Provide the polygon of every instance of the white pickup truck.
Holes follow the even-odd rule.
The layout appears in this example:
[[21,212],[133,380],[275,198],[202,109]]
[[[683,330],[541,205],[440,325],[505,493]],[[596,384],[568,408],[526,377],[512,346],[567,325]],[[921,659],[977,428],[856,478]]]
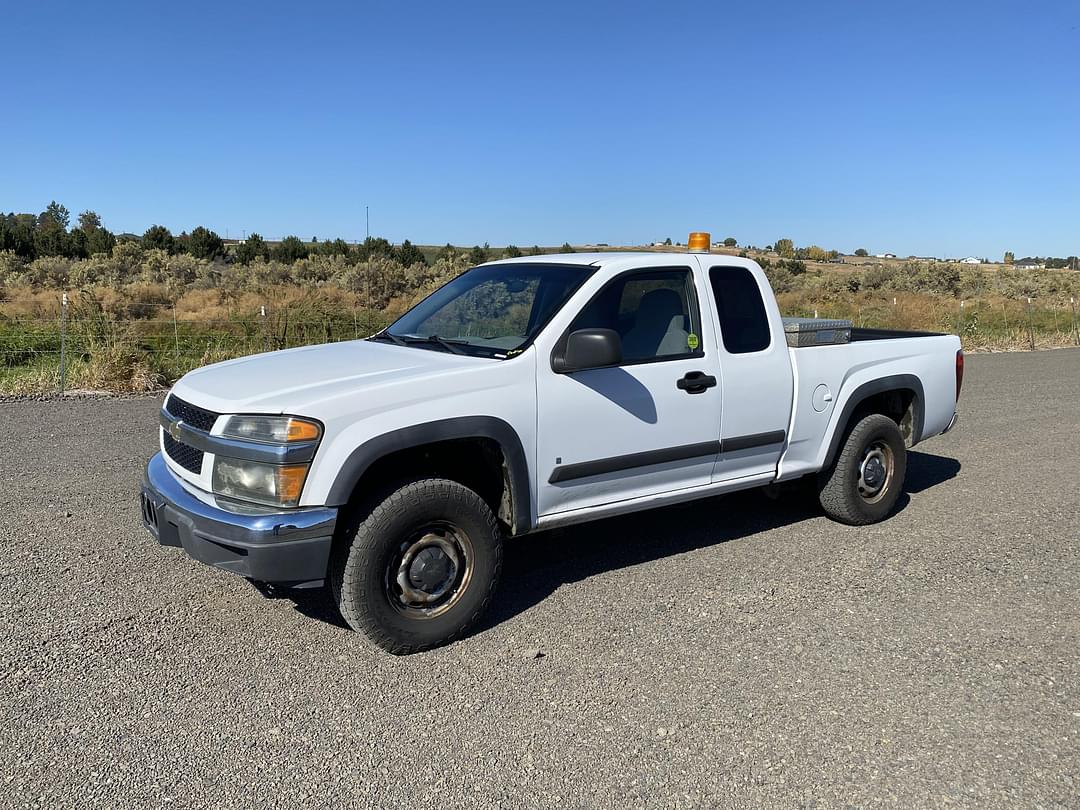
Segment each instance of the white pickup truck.
[[175,383],[160,414],[160,451],[147,466],[141,497],[142,520],[162,545],[180,546],[199,561],[260,581],[299,587],[329,586],[346,622],[388,651],[404,654],[458,639],[489,605],[500,574],[503,539],[539,530],[804,478],[816,485],[825,513],[844,524],[870,524],[889,515],[905,482],[906,448],[955,425],[964,358],[956,336],[841,328],[822,345],[793,346],[816,334],[813,323],[785,324],[764,273],[754,261],[707,253],[593,253],[520,258],[475,266],[429,296],[386,329],[367,339],[280,351],[219,363],[193,371]]

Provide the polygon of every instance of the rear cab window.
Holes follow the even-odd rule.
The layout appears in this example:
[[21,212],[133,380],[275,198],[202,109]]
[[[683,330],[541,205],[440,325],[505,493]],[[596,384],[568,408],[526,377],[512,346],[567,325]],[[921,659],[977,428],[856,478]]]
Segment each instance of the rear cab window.
[[753,275],[747,268],[736,266],[713,266],[708,273],[718,318],[723,346],[729,354],[741,354],[762,351],[770,347],[772,336],[761,290]]

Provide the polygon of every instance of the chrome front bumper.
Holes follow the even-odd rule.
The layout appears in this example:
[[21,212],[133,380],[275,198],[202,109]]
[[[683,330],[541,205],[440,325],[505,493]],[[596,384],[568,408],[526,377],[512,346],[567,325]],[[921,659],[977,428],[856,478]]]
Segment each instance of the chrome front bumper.
[[191,557],[205,563],[255,580],[293,585],[314,583],[325,579],[338,512],[337,508],[323,507],[275,510],[263,507],[238,505],[216,500],[211,504],[196,495],[170,471],[162,455],[158,453],[148,462],[141,490],[140,503],[144,525],[161,545],[183,547]]

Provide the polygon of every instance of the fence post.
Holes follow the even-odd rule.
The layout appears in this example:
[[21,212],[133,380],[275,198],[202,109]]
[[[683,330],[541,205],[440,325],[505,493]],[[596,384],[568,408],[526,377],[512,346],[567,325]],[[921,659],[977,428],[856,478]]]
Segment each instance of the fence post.
[[1075,298],[1071,296],[1070,299],[1071,308],[1072,328],[1076,345],[1080,346],[1080,330],[1078,330],[1077,324],[1076,307]]
[[269,350],[269,335],[266,317],[266,309],[265,305],[260,305],[260,317],[262,325],[263,336],[264,340],[263,341],[264,345],[263,348],[264,352]]
[[179,368],[179,349],[178,330],[175,303],[174,301],[172,304],[172,318],[174,330],[174,361]]
[[66,292],[62,293],[61,319],[61,340],[60,363],[60,395],[64,394],[66,387],[66,342],[67,320],[68,296]]
[[1029,332],[1030,350],[1035,351],[1035,344],[1033,320],[1031,303],[1032,305],[1032,300],[1029,296],[1027,299],[1027,310],[1029,325]]

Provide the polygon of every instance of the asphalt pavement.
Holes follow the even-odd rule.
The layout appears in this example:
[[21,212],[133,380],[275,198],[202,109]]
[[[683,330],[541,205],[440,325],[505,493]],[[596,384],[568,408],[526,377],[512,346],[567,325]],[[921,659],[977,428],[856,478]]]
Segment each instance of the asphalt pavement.
[[1080,806],[1080,350],[969,356],[958,429],[911,452],[907,490],[895,515],[882,524],[856,529],[831,523],[802,498],[773,501],[745,493],[524,538],[510,544],[501,590],[482,628],[453,646],[404,658],[390,657],[344,627],[322,592],[270,593],[155,544],[140,524],[136,495],[142,465],[155,449],[157,397],[0,403],[0,807],[611,807]]

